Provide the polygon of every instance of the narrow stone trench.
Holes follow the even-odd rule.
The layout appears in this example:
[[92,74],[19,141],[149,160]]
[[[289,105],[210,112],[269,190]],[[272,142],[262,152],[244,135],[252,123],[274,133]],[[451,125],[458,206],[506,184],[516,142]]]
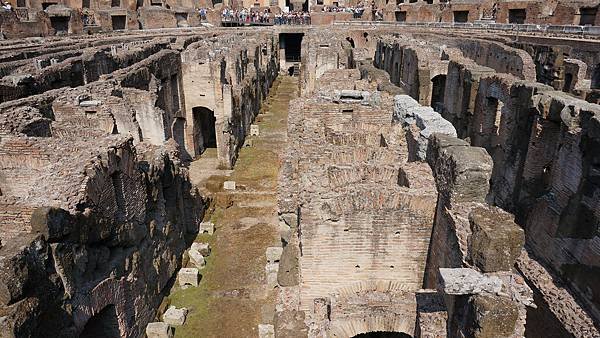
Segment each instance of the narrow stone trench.
[[[214,235],[200,234],[197,241],[210,242],[211,254],[206,260],[206,266],[200,271],[202,278],[198,287],[181,288],[175,284],[167,300],[178,308],[184,307],[189,310],[186,323],[175,330],[175,337],[256,337],[258,324],[272,322],[275,309],[275,291],[267,285],[265,269],[267,247],[280,246],[276,200],[277,181],[279,170],[279,155],[284,151],[287,140],[287,118],[289,101],[298,96],[297,77],[280,76],[274,85],[255,122],[259,127],[259,135],[246,138],[248,146],[241,148],[234,170],[216,170],[216,161],[211,161],[209,152],[190,166],[190,177],[198,188],[213,199],[212,207],[205,218],[215,224]],[[227,180],[236,181],[236,191],[223,191],[223,182]]]

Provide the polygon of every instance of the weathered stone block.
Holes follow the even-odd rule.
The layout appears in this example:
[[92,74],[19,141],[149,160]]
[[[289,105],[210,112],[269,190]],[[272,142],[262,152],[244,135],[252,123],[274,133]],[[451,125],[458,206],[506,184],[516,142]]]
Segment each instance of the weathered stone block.
[[277,278],[278,278],[278,274],[279,264],[277,263],[270,263],[270,262],[266,264],[265,269],[266,277],[267,281],[267,285],[272,288],[276,287],[278,283]]
[[198,269],[201,269],[205,267],[205,260],[203,255],[198,251],[191,248],[188,252],[189,258],[190,258],[190,262],[195,265]]
[[182,308],[178,309],[174,306],[170,306],[164,314],[163,317],[163,321],[168,324],[171,325],[176,326],[180,326],[184,324],[185,322],[188,310],[186,308]]
[[197,287],[199,284],[199,270],[196,268],[183,268],[179,270],[178,277],[179,285],[182,286],[187,285],[191,285]]
[[266,251],[266,254],[267,262],[272,263],[279,262],[282,254],[283,252],[283,248],[281,247],[268,247]]
[[433,171],[439,193],[443,195],[452,204],[458,202],[484,202],[489,190],[489,181],[493,167],[493,163],[491,158],[485,149],[476,147],[451,146],[442,150],[438,157],[437,163]]
[[299,264],[298,259],[299,255],[299,251],[296,245],[289,243],[283,250],[280,260],[279,264],[278,277],[278,281],[279,285],[284,286],[293,286],[299,284]]
[[517,305],[508,298],[497,296],[477,295],[473,297],[471,305],[472,309],[473,323],[468,326],[472,331],[472,337],[479,338],[491,338],[510,337],[514,336],[515,325],[519,315]]
[[470,147],[469,143],[456,137],[451,136],[446,134],[438,133],[434,133],[430,135],[429,140],[426,158],[428,163],[433,170],[436,166],[437,161],[442,152],[448,147],[459,146]]
[[258,327],[259,334],[258,335],[259,338],[275,338],[274,330],[274,326],[270,324],[259,324]]
[[210,235],[212,235],[214,233],[215,227],[214,223],[210,222],[201,222],[199,228],[199,233],[207,233]]
[[393,122],[404,124],[407,117],[412,117],[412,108],[420,106],[418,102],[411,97],[407,95],[398,95],[394,97],[394,103]]
[[439,273],[440,277],[439,282],[440,291],[450,295],[459,295],[478,294],[483,292],[494,293],[499,293],[502,287],[502,282],[500,278],[493,276],[487,276],[472,269],[468,268],[440,268]]
[[234,181],[225,181],[223,184],[223,188],[226,190],[235,190],[236,188],[236,182]]
[[276,337],[297,338],[306,338],[308,335],[308,328],[305,323],[305,311],[287,310],[283,311],[277,311],[275,318],[275,331]]
[[152,322],[147,325],[146,330],[146,334],[147,338],[171,338],[173,337],[173,333],[171,328],[167,323],[161,322]]
[[205,257],[209,256],[210,254],[210,247],[209,243],[195,242],[191,244],[191,249],[197,251]]
[[253,136],[259,136],[260,132],[259,131],[259,126],[255,124],[252,124],[250,127],[250,135]]
[[470,212],[469,217],[472,233],[469,243],[469,255],[472,262],[475,265],[483,272],[510,271],[512,268],[523,247],[525,239],[523,229],[514,223],[512,215],[498,208],[492,207],[488,208],[476,208]]

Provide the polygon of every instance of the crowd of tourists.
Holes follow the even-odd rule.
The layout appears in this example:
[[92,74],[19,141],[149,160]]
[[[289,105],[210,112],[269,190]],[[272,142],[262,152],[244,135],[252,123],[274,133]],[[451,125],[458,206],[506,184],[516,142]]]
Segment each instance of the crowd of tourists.
[[[224,8],[222,12],[222,21],[225,22],[252,23],[271,23],[277,25],[306,25],[310,24],[310,14],[307,12],[295,11],[283,12],[272,15],[267,8],[263,12],[244,8],[240,10],[227,8]],[[202,14],[200,14],[201,18]]]
[[286,13],[276,14],[274,18],[274,25],[309,25],[311,22],[311,18],[309,12],[303,12],[294,11]]
[[353,6],[348,7],[338,6],[323,6],[322,12],[342,12],[351,13],[353,14],[353,18],[361,18],[365,10],[363,5],[359,5],[355,7]]
[[253,23],[270,23],[270,15],[269,11],[265,9],[263,12],[255,11],[248,9],[244,8],[240,10],[227,8],[224,8],[222,12],[222,21],[227,22]]

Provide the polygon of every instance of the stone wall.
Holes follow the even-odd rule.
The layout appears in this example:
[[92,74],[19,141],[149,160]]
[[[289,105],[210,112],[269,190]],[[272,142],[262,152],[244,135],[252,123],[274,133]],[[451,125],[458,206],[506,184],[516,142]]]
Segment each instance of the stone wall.
[[[139,44],[134,36],[130,45],[116,44],[98,47],[70,58],[80,58],[85,68],[83,76],[87,83],[70,83],[42,93],[4,102],[0,106],[0,205],[0,310],[3,314],[2,333],[8,336],[79,336],[91,332],[108,336],[140,337],[148,321],[153,321],[166,289],[181,266],[183,253],[194,238],[208,202],[193,187],[188,177],[185,135],[192,134],[193,123],[186,124],[186,94],[195,92],[189,87],[193,81],[203,82],[201,89],[217,79],[232,93],[221,105],[229,105],[229,117],[220,121],[230,138],[225,140],[223,162],[232,165],[254,118],[277,73],[277,40],[273,34],[257,33],[214,38],[200,35],[181,36]],[[223,66],[213,77],[201,77],[190,74],[187,82],[182,79],[190,64],[199,62],[199,58],[187,57],[206,45],[194,43],[205,40],[213,51],[222,46],[223,50],[213,61]],[[251,43],[242,48],[227,50],[228,43],[242,38]],[[4,68],[9,72],[20,73],[30,68],[25,63]],[[110,324],[100,329],[96,323]],[[68,54],[63,62],[71,64]],[[213,55],[204,49],[205,56]]]
[[[196,123],[194,116],[194,108],[205,108],[213,112],[216,119],[216,126],[218,157],[221,166],[231,169],[237,157],[237,153],[250,129],[250,125],[258,113],[261,104],[279,71],[278,40],[273,34],[245,34],[240,36],[232,35],[220,40],[202,41],[191,44],[182,55],[184,72],[183,81],[184,87],[187,128],[185,139],[186,151],[193,156],[198,156],[204,151],[202,130]],[[236,47],[218,50],[219,45]],[[209,51],[216,48],[216,54]]]

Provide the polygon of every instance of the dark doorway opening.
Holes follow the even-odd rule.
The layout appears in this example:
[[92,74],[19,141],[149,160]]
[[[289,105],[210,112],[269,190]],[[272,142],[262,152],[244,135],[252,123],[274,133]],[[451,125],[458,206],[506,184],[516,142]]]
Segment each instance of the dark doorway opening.
[[188,18],[188,13],[176,13],[175,15],[178,27],[185,27],[189,26],[187,22]]
[[121,1],[119,0],[111,0],[111,7],[120,7],[121,5]]
[[592,73],[591,82],[591,89],[600,89],[600,64],[598,64]]
[[570,73],[566,73],[564,81],[563,90],[565,92],[570,92],[573,80],[573,75]]
[[398,332],[393,332],[373,331],[375,332],[370,332],[359,334],[353,337],[354,338],[411,338],[411,336],[407,334]]
[[21,8],[26,7],[27,7],[26,4],[26,0],[17,0],[17,7]]
[[194,120],[194,139],[196,155],[200,155],[206,148],[217,148],[216,131],[215,127],[216,123],[216,119],[213,111],[205,107],[194,107],[192,111]]
[[406,11],[396,11],[395,14],[395,18],[396,22],[405,22],[406,20],[406,15],[407,17]]
[[90,0],[82,0],[82,8],[90,8]]
[[464,23],[468,22],[468,19],[469,11],[455,11],[454,10],[453,15],[454,22],[460,23]]
[[280,33],[280,49],[285,49],[285,62],[296,62],[300,61],[301,57],[301,44],[303,36],[303,33]]
[[591,25],[591,26],[595,25],[596,18],[598,9],[598,7],[594,7],[590,8],[581,8],[580,11],[580,25],[584,26],[587,25]]
[[113,305],[108,305],[97,314],[90,318],[86,324],[79,338],[117,338],[121,337],[115,306]]
[[54,30],[56,35],[64,35],[68,34],[69,22],[70,17],[64,16],[57,16],[53,17],[50,17],[51,25]]
[[184,149],[185,143],[185,120],[184,118],[176,117],[174,122],[173,125],[173,131],[172,129],[173,138],[177,143],[181,149]]
[[524,24],[526,19],[526,9],[509,9],[509,23],[518,24]]
[[436,112],[441,113],[443,108],[445,89],[446,75],[441,74],[436,76],[431,80],[432,84],[431,106]]
[[498,136],[500,132],[500,128],[502,116],[503,103],[495,97],[487,97],[485,103],[485,109],[480,131],[481,139],[480,145],[490,151],[495,145],[496,136]]
[[111,17],[112,21],[112,29],[115,30],[124,30],[126,27],[126,16],[113,16]]
[[346,39],[350,44],[352,48],[355,48],[355,44],[353,39],[350,37],[346,37]]
[[42,8],[45,12],[46,9],[48,9],[48,7],[55,4],[56,3],[51,3],[43,2],[42,4]]

